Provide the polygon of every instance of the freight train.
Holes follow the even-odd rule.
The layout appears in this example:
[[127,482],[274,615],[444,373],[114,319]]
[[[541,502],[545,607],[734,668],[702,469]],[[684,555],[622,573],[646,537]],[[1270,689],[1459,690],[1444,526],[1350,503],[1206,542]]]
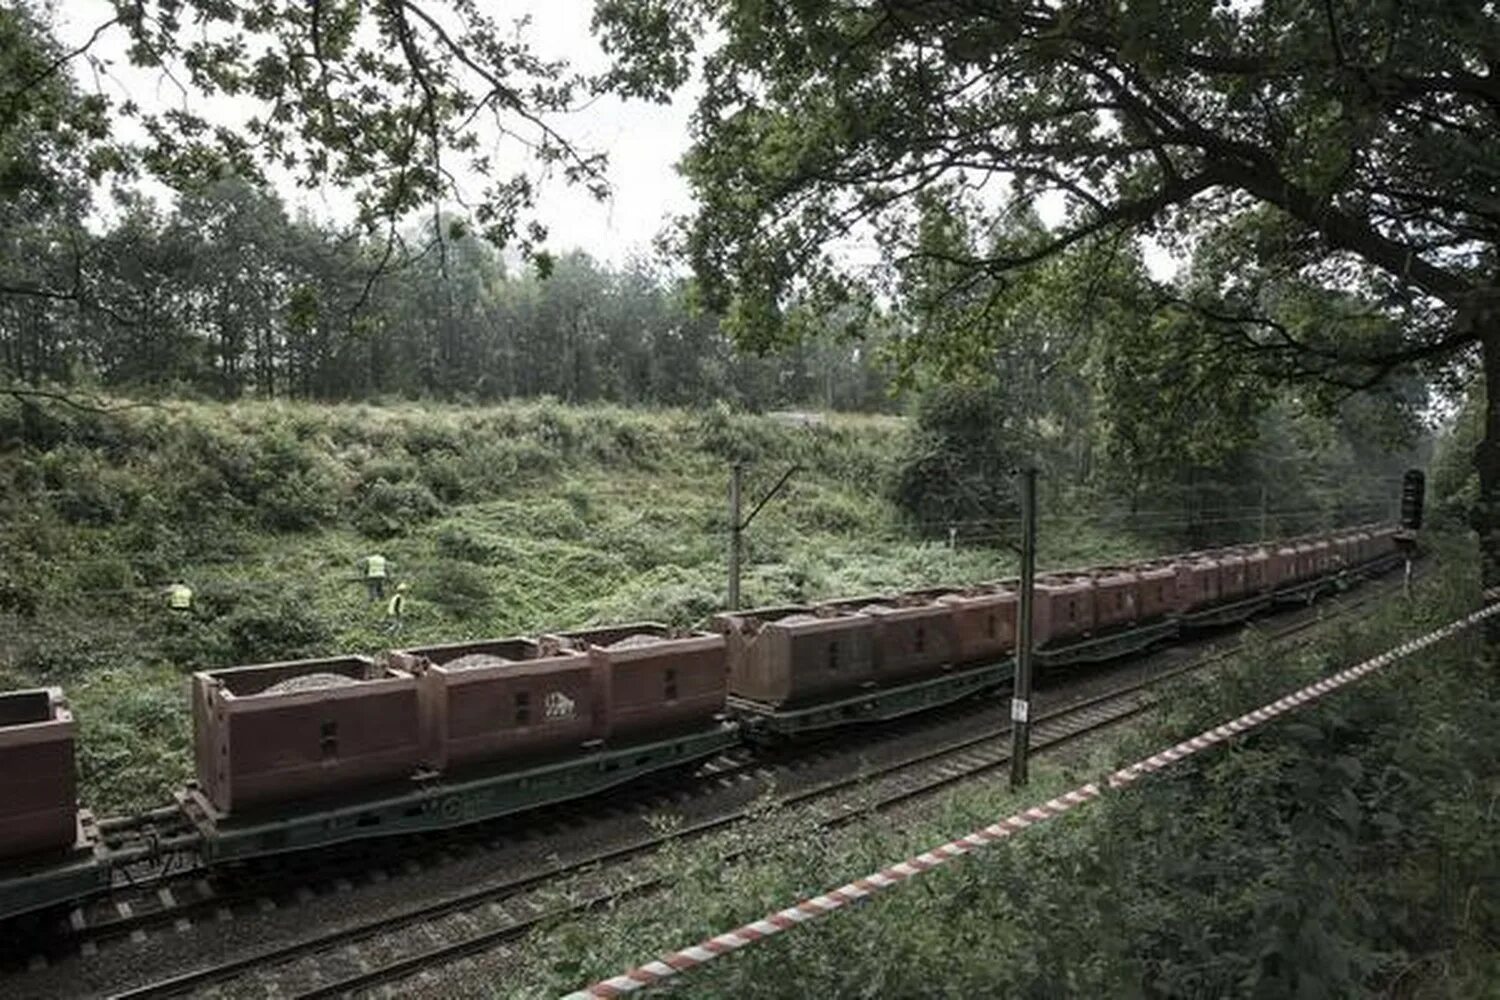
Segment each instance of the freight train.
[[[458,826],[589,795],[647,773],[693,763],[746,741],[794,740],[822,730],[911,713],[1007,685],[1012,675],[1019,597],[1014,580],[722,613],[704,630],[679,630],[652,623],[388,651],[378,658],[351,656],[200,671],[190,677],[196,779],[144,819],[98,822],[76,802],[75,723],[59,689],[0,693],[0,918],[70,902],[110,888],[115,869],[161,852],[188,851],[205,866],[357,839]],[[1194,630],[1241,621],[1274,604],[1310,602],[1321,592],[1397,564],[1404,539],[1393,526],[1374,526],[1126,564],[1044,574],[1035,580],[1033,638],[1041,670],[1115,658]],[[109,831],[133,826],[156,832],[125,847]]]

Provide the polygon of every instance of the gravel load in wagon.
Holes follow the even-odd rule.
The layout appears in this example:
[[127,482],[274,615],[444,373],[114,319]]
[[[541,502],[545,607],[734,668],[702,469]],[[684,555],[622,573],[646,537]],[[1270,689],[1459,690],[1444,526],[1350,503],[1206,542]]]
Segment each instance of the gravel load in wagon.
[[441,665],[445,670],[464,670],[499,667],[518,662],[515,660],[504,657],[486,654],[476,653],[458,657]]
[[658,644],[664,641],[662,637],[643,633],[638,633],[626,637],[616,642],[609,644],[607,648],[621,650]]
[[352,678],[343,675],[330,673],[314,673],[286,679],[276,683],[265,689],[261,694],[282,694],[323,689],[356,686],[359,682]]

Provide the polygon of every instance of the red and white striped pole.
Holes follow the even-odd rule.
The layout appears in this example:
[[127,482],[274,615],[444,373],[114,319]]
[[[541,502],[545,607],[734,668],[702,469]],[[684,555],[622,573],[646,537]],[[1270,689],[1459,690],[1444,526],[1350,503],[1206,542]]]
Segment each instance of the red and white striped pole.
[[[563,1000],[589,1000],[616,997],[649,986],[869,896],[1063,814],[1102,796],[1104,789],[1121,789],[1156,771],[1262,724],[1469,628],[1500,611],[1497,602],[1363,662],[1336,673],[1252,711],[1111,773],[1103,783],[1088,783],[968,835],[727,932],[568,995]],[[1500,593],[1486,591],[1486,600],[1500,599]]]

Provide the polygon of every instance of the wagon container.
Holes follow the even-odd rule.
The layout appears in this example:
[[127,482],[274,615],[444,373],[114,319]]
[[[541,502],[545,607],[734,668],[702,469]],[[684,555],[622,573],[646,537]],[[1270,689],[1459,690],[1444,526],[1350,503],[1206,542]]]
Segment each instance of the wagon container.
[[1089,571],[1093,584],[1095,617],[1094,628],[1100,631],[1123,626],[1135,622],[1139,616],[1141,579],[1138,573],[1127,567],[1102,567]]
[[959,663],[976,663],[993,661],[1012,653],[1015,647],[1019,600],[1018,592],[1010,586],[993,585],[939,596],[936,600],[950,609],[957,643],[956,658]]
[[1179,606],[1177,569],[1174,563],[1157,560],[1136,565],[1135,570],[1140,581],[1137,590],[1139,606],[1139,620],[1144,622],[1162,617],[1175,612]]
[[1272,555],[1266,548],[1259,546],[1246,547],[1242,552],[1245,562],[1245,590],[1247,594],[1257,594],[1266,592],[1274,587],[1272,576]]
[[1191,611],[1217,602],[1220,598],[1221,578],[1219,561],[1206,554],[1198,553],[1182,557],[1176,562],[1178,581],[1179,610],[1183,612]]
[[423,760],[422,731],[416,679],[403,670],[379,666],[366,657],[348,656],[196,672],[191,680],[198,780],[214,807],[225,815],[257,806],[408,778]]
[[1338,565],[1345,570],[1352,570],[1359,565],[1359,535],[1351,531],[1347,531],[1339,534],[1334,548],[1338,550]]
[[523,637],[407,649],[390,653],[390,664],[417,676],[425,763],[436,769],[465,766],[500,759],[521,760],[564,752],[602,736],[602,671],[586,653],[561,649],[543,651],[539,642]]
[[1299,567],[1296,546],[1288,543],[1280,545],[1270,551],[1267,573],[1268,581],[1273,589],[1284,587],[1296,583],[1299,579]]
[[856,690],[876,681],[875,644],[876,621],[871,617],[838,609],[803,606],[781,606],[717,614],[710,624],[726,638],[729,669],[729,691],[735,696],[774,705],[801,703],[821,696]]
[[919,597],[906,597],[862,606],[857,610],[875,621],[875,657],[878,676],[882,682],[901,681],[935,673],[955,663],[959,648],[954,613],[949,605]]
[[1296,554],[1297,566],[1297,580],[1302,581],[1313,579],[1318,575],[1316,553],[1316,547],[1311,539],[1305,539],[1297,542],[1293,547]]
[[1313,575],[1321,577],[1333,572],[1336,567],[1335,560],[1335,546],[1331,537],[1325,536],[1312,538],[1309,543],[1312,551]]
[[1037,646],[1083,635],[1092,631],[1095,625],[1094,581],[1087,575],[1065,574],[1049,574],[1037,579],[1034,589],[1033,640]]
[[1233,549],[1219,551],[1215,556],[1220,568],[1220,598],[1224,600],[1232,600],[1245,596],[1248,590],[1246,559],[1243,552]]
[[699,727],[724,711],[727,696],[728,674],[725,636],[704,632],[676,630],[661,624],[649,622],[574,631],[543,637],[544,649],[568,649],[586,653],[599,668],[602,687],[602,736],[606,739],[627,739],[646,734],[657,735]]
[[955,660],[964,664],[994,661],[1012,653],[1015,647],[1019,597],[1016,580],[1007,580],[962,587],[937,587],[908,592],[906,598],[932,600],[948,607],[952,615],[956,646]]
[[1374,540],[1370,536],[1370,532],[1360,529],[1349,535],[1352,540],[1350,547],[1353,551],[1353,558],[1355,558],[1355,565],[1363,565],[1370,561],[1371,555],[1374,551]]
[[12,857],[67,849],[74,845],[78,832],[74,760],[77,726],[60,689],[53,687],[0,693],[0,857]]

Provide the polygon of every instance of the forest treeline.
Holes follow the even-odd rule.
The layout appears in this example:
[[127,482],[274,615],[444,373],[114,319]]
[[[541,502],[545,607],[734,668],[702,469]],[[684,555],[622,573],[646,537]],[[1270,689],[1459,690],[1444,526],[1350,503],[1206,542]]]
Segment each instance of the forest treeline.
[[872,344],[823,337],[766,357],[737,353],[714,315],[695,307],[690,284],[638,258],[614,268],[579,250],[559,256],[545,268],[511,266],[489,245],[453,220],[429,221],[393,241],[351,234],[324,222],[290,215],[274,192],[230,178],[181,195],[168,207],[128,194],[108,228],[93,234],[80,225],[82,204],[66,204],[31,213],[3,238],[0,268],[6,289],[65,289],[68,294],[0,294],[0,366],[18,382],[97,383],[106,387],[230,399],[248,396],[337,400],[389,395],[485,400],[552,395],[564,400],[677,405],[726,400],[752,407],[805,404],[873,411],[893,405]]

